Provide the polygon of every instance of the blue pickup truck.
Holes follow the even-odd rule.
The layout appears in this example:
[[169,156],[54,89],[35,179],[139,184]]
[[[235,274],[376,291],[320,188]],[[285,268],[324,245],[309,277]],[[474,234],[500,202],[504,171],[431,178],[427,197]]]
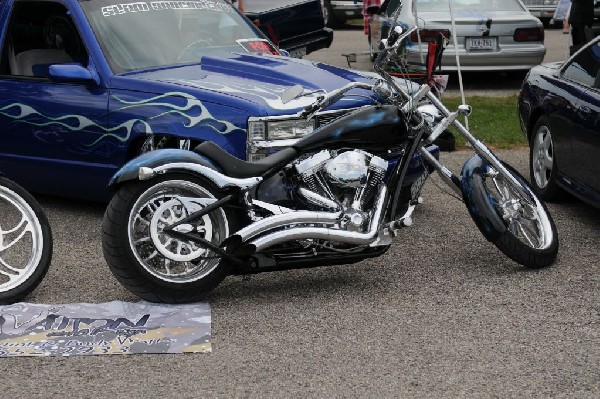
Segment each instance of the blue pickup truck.
[[111,177],[123,164],[141,153],[159,148],[191,148],[204,141],[212,141],[240,159],[254,160],[288,145],[302,136],[342,115],[372,102],[370,92],[359,91],[308,121],[293,116],[303,107],[314,101],[316,94],[283,103],[280,96],[287,87],[300,84],[310,91],[326,92],[339,88],[351,81],[370,81],[361,74],[323,64],[281,56],[276,46],[254,25],[225,0],[169,1],[77,0],[2,0],[0,7],[1,48],[0,75],[0,171],[33,192],[104,201],[111,195],[105,188]]

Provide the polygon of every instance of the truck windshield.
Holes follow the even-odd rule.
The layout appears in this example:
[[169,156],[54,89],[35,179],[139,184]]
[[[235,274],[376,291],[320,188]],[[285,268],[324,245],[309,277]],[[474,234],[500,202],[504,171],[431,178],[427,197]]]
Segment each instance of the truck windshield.
[[243,17],[228,2],[220,0],[172,1],[140,1],[128,3],[122,3],[116,0],[79,1],[85,13],[111,67],[115,73],[148,68],[195,62],[199,62],[202,56],[234,51],[241,52],[262,52],[277,53],[273,47],[256,28]]

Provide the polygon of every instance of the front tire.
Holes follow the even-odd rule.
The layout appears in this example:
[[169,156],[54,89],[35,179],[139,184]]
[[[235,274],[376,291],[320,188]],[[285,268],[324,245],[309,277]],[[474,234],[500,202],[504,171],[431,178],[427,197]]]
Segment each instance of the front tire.
[[[184,303],[197,301],[221,282],[230,271],[230,266],[211,250],[191,241],[174,237],[162,230],[167,226],[183,219],[194,211],[187,209],[178,198],[185,197],[208,199],[214,201],[220,198],[219,192],[210,184],[200,179],[181,174],[168,174],[148,181],[128,183],[119,190],[110,202],[104,215],[102,240],[104,255],[111,271],[120,283],[131,292],[148,301],[170,303]],[[219,208],[203,216],[192,226],[195,233],[214,244],[218,245],[230,235],[234,218],[226,209]]]
[[42,209],[35,199],[24,188],[5,178],[0,177],[0,304],[8,304],[16,302],[26,296],[38,286],[48,271],[51,262],[53,245],[51,229],[48,221]]
[[[507,256],[516,262],[528,268],[541,268],[552,264],[556,258],[558,250],[558,233],[554,222],[545,205],[539,199],[520,174],[508,165],[504,165],[520,184],[528,195],[524,196],[518,193],[513,183],[504,177],[487,163],[482,161],[481,165],[472,176],[468,189],[463,189],[466,204],[475,222],[484,235],[499,249]],[[485,221],[481,216],[486,214]]]

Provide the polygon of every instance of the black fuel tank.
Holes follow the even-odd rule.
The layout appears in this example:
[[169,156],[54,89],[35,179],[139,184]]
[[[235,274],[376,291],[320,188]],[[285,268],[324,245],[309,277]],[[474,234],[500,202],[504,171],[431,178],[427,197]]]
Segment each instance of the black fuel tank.
[[296,143],[293,147],[304,153],[322,149],[355,148],[371,151],[381,151],[396,146],[406,139],[408,132],[405,121],[399,114],[397,107],[392,105],[366,107],[336,120],[305,137]]

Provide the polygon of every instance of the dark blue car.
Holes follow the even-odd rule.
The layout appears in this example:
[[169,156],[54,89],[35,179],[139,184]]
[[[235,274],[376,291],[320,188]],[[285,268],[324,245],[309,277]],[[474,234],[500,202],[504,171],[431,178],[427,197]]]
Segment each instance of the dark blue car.
[[564,63],[543,64],[532,69],[524,80],[518,103],[521,124],[530,144],[530,176],[534,190],[544,199],[550,201],[558,200],[566,191],[597,207],[600,207],[600,39],[599,36]]

